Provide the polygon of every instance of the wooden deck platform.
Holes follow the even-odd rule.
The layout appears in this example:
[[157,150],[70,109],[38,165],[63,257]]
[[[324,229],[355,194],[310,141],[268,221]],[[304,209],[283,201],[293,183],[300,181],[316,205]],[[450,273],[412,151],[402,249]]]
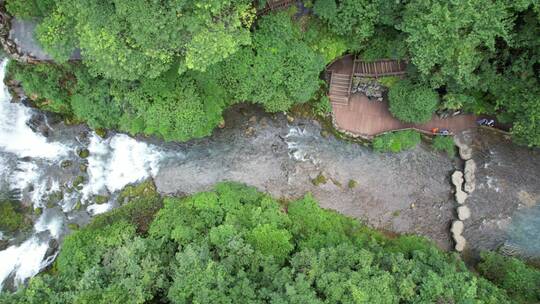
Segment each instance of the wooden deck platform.
[[[414,129],[421,132],[431,134],[433,128],[447,129],[454,133],[460,132],[464,130],[476,127],[476,116],[472,115],[461,115],[444,119],[441,119],[434,115],[431,121],[425,124],[410,124],[404,123],[393,117],[388,108],[387,102],[370,101],[365,95],[357,94],[347,94],[344,90],[346,81],[352,79],[346,78],[346,75],[364,76],[368,77],[373,76],[379,76],[386,73],[398,75],[402,75],[405,69],[403,62],[395,61],[394,62],[382,60],[377,62],[382,67],[375,69],[373,65],[368,64],[358,65],[359,61],[352,55],[347,55],[330,64],[327,69],[330,76],[330,88],[329,95],[332,105],[335,122],[340,129],[368,138],[387,132],[395,130],[410,129]],[[338,77],[332,78],[333,75]]]
[[384,102],[371,101],[364,95],[358,94],[354,94],[350,97],[348,105],[332,104],[335,122],[339,128],[366,138],[371,138],[377,135],[394,130],[409,129],[413,129],[430,135],[433,128],[445,128],[455,133],[476,127],[476,117],[473,115],[460,115],[444,119],[440,119],[435,114],[431,121],[425,124],[410,124],[404,123],[393,117],[388,109],[388,104]]

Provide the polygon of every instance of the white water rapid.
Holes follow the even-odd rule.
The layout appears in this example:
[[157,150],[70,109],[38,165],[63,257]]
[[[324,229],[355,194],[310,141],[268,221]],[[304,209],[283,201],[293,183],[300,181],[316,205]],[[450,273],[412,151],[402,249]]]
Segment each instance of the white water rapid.
[[[111,198],[106,204],[95,204],[92,200],[94,195],[105,194],[110,197],[127,185],[155,176],[159,170],[160,162],[167,154],[156,147],[136,140],[126,135],[118,134],[104,140],[92,132],[89,143],[86,147],[73,138],[67,138],[61,142],[55,142],[40,134],[35,132],[28,126],[28,122],[36,111],[18,103],[11,103],[11,97],[3,81],[0,84],[0,183],[0,188],[15,189],[25,193],[21,195],[22,203],[33,208],[42,208],[41,215],[33,215],[33,227],[31,232],[10,240],[6,232],[0,230],[0,240],[7,239],[9,246],[0,253],[0,291],[7,285],[14,287],[18,286],[53,262],[57,248],[50,248],[51,241],[58,244],[68,231],[66,223],[107,211],[116,206]],[[84,163],[87,167],[87,173],[66,173],[59,164],[65,160]],[[78,191],[72,183],[76,174],[83,175],[86,181]],[[81,160],[75,151],[81,148],[87,148],[91,155],[85,160]],[[0,79],[4,79],[7,63],[5,59],[0,66]],[[49,197],[56,193],[62,193],[56,201],[50,201]],[[83,206],[82,210],[74,210],[79,201]]]

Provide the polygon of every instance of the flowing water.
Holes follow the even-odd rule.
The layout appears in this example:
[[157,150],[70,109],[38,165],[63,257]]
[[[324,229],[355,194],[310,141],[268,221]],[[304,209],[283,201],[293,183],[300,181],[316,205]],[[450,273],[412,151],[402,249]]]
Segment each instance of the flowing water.
[[[7,280],[10,285],[16,286],[33,276],[52,262],[55,256],[54,244],[58,244],[68,231],[67,222],[86,222],[89,216],[105,212],[114,206],[114,200],[101,204],[92,204],[92,197],[100,193],[110,196],[128,184],[143,180],[156,174],[159,168],[159,161],[172,155],[152,145],[138,141],[126,135],[120,134],[104,139],[92,133],[86,144],[77,136],[54,141],[33,130],[29,123],[38,112],[19,103],[10,103],[11,97],[5,85],[0,82],[0,189],[5,193],[16,193],[17,198],[32,208],[42,208],[42,214],[36,217],[31,232],[14,235],[6,241],[11,245],[0,253],[0,290]],[[87,180],[79,191],[65,191],[72,186],[74,178],[82,174],[75,169],[66,170],[59,164],[67,159],[74,164],[80,163],[87,166]],[[80,160],[76,151],[84,147],[89,150],[90,156],[85,160]],[[62,196],[51,204],[48,200],[51,195],[63,192]],[[4,78],[7,61],[4,60],[0,67],[0,76]],[[84,210],[75,210],[78,202],[82,203]],[[8,238],[7,233],[1,233],[0,238]]]
[[[322,136],[320,125],[310,120],[299,120],[289,124],[283,114],[271,116],[251,107],[241,106],[226,113],[227,128],[216,130],[213,136],[184,143],[165,143],[157,139],[135,138],[122,134],[114,134],[104,139],[82,126],[67,126],[57,119],[19,103],[11,103],[11,97],[2,81],[0,85],[0,192],[15,196],[23,205],[43,211],[31,215],[33,222],[31,230],[12,234],[0,231],[0,289],[13,289],[52,263],[71,224],[85,225],[93,215],[105,212],[118,205],[114,197],[124,186],[152,177],[161,194],[192,193],[208,189],[217,182],[225,180],[244,182],[279,197],[296,198],[310,191],[323,206],[360,219],[375,227],[406,233],[418,233],[432,238],[441,248],[450,249],[452,244],[448,230],[451,222],[455,218],[455,203],[452,198],[449,176],[459,163],[422,145],[414,150],[398,154],[378,154],[365,147]],[[471,199],[473,214],[471,221],[466,224],[467,238],[478,242],[470,242],[473,248],[493,249],[508,240],[506,233],[517,246],[526,246],[526,240],[540,236],[539,210],[540,186],[536,173],[540,170],[540,152],[528,153],[508,143],[499,143],[501,148],[479,160],[478,189]],[[329,178],[328,183],[316,186],[310,181],[320,173]],[[506,169],[519,167],[527,163],[527,171],[522,174],[514,174]],[[90,156],[83,160],[77,153],[87,148]],[[96,195],[109,198],[106,203],[96,204]],[[7,61],[0,64],[0,77],[4,78]],[[348,184],[352,179],[359,185],[349,189]],[[519,208],[521,201],[527,202],[527,208]]]

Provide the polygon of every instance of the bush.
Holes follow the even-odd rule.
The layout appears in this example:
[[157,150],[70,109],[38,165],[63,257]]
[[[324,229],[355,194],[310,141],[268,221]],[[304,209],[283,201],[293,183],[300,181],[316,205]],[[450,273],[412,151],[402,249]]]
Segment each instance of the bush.
[[433,140],[432,146],[435,150],[439,151],[443,151],[447,153],[447,155],[451,158],[455,156],[455,144],[452,136],[436,136]]
[[22,209],[18,207],[19,203],[8,201],[0,201],[0,231],[9,232],[14,232],[18,230],[22,230],[30,226],[28,221],[26,220]]
[[55,1],[53,0],[6,0],[6,8],[8,12],[12,15],[22,19],[28,19],[36,17],[42,17],[49,13],[54,7]]
[[408,80],[401,80],[392,87],[389,92],[390,111],[395,117],[404,122],[413,123],[424,123],[430,120],[437,107],[439,100],[437,93],[428,87],[413,84]]
[[528,266],[521,261],[515,258],[507,257],[491,252],[485,252],[481,254],[482,261],[478,266],[479,272],[485,277],[499,287],[507,291],[510,296],[518,303],[540,303],[540,270]]
[[421,141],[421,137],[419,133],[415,131],[411,130],[407,130],[403,131],[398,131],[381,135],[376,137],[373,141],[373,147],[375,151],[380,152],[392,152],[396,153],[405,150],[411,149],[417,146]]

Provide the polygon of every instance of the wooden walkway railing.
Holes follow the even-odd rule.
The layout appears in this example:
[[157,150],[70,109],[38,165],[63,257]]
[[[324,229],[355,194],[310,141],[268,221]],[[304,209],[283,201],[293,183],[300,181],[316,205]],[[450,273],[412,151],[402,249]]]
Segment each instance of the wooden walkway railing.
[[376,78],[386,76],[393,76],[404,75],[406,72],[406,62],[398,60],[386,59],[376,61],[372,62],[362,61],[355,58],[353,72],[354,76],[367,77],[372,77]]
[[259,10],[257,13],[258,16],[266,14],[272,11],[280,10],[285,9],[289,7],[297,2],[297,0],[267,0],[266,5],[263,9]]

